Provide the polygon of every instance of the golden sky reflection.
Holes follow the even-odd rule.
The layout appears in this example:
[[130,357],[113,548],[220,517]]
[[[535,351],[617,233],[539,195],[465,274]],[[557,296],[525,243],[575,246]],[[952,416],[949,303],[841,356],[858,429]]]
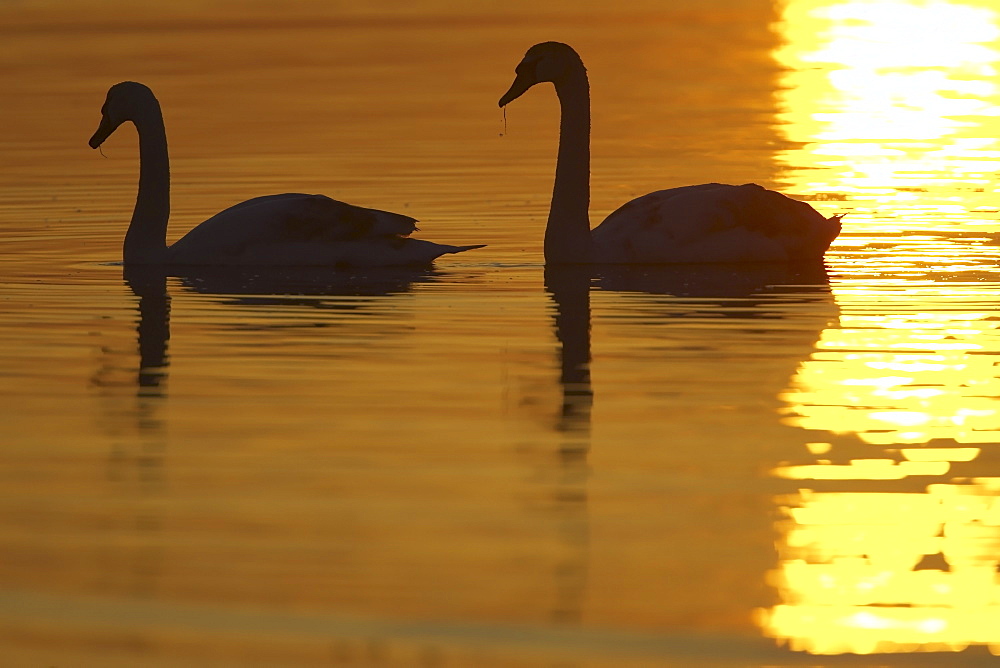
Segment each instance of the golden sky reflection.
[[838,328],[827,329],[781,399],[787,403],[786,423],[808,430],[808,441],[799,460],[782,464],[772,474],[802,484],[799,493],[778,497],[778,565],[770,577],[781,603],[760,614],[763,631],[795,649],[820,654],[937,651],[958,651],[979,644],[1000,655],[1000,479],[985,474],[1000,442],[1000,316],[994,284],[955,280],[955,273],[995,267],[1000,179],[1000,10],[993,1],[788,0],[777,27],[784,41],[774,56],[786,68],[779,123],[791,147],[780,155],[792,191],[815,199],[823,210],[851,211],[836,249],[844,255],[833,269],[845,277],[834,287],[842,314]]

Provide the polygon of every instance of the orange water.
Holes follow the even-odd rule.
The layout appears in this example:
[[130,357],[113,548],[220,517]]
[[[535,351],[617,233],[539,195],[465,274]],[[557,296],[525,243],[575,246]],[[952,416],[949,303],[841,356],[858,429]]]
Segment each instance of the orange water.
[[[1000,650],[1000,471],[998,236],[1000,13],[989,0],[840,2],[827,0],[598,3],[489,3],[173,2],[169,7],[57,0],[0,5],[0,234],[5,258],[0,274],[0,476],[0,632],[7,666],[398,666],[821,665],[826,653],[909,666],[920,651],[972,663]],[[496,103],[526,47],[549,38],[572,43],[588,64],[593,92],[593,222],[634,195],[693,182],[756,182],[808,200],[826,214],[847,213],[845,232],[828,255],[827,277],[766,267],[544,274],[540,249],[555,153],[557,110],[552,91],[539,86],[507,109],[506,132]],[[108,85],[129,78],[152,86],[165,110],[174,179],[170,239],[233,202],[268,192],[314,192],[418,217],[424,239],[489,247],[441,260],[432,272],[351,277],[326,272],[123,276],[119,250],[135,192],[137,141],[127,125],[97,153],[87,147]]]

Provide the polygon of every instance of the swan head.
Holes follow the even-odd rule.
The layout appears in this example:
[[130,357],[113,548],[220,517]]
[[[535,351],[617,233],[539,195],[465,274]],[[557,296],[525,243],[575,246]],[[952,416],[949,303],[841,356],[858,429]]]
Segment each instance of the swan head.
[[102,117],[98,128],[89,141],[90,147],[97,149],[123,122],[132,121],[151,103],[158,106],[157,101],[152,92],[147,86],[139,83],[127,81],[113,85],[109,90],[101,110]]
[[581,58],[571,46],[557,42],[544,42],[532,46],[515,69],[516,77],[509,89],[498,101],[501,108],[521,96],[530,88],[538,83],[549,82],[556,84],[575,73],[585,72]]

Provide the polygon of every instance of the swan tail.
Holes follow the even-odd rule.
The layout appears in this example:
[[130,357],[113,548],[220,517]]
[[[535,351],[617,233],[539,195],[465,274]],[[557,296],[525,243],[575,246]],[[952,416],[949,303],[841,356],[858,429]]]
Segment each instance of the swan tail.
[[[484,245],[469,245],[459,246],[437,243],[419,239],[398,237],[394,240],[384,240],[376,243],[362,244],[355,256],[348,262],[352,264],[365,265],[429,265],[442,255],[462,252],[482,247]],[[371,253],[367,258],[362,248],[368,249]],[[390,247],[392,252],[386,252]]]
[[847,213],[842,213],[840,214],[836,214],[826,219],[827,229],[826,242],[822,252],[825,253],[826,251],[833,242],[840,234],[842,230],[842,220]]
[[827,220],[831,225],[833,229],[835,229],[838,235],[842,229],[842,222],[843,218],[848,214],[842,213],[840,214],[836,214],[828,218]]
[[474,245],[465,245],[461,246],[445,245],[446,251],[445,249],[444,253],[457,253],[464,252],[470,250],[481,248],[486,246],[486,244],[476,244]]

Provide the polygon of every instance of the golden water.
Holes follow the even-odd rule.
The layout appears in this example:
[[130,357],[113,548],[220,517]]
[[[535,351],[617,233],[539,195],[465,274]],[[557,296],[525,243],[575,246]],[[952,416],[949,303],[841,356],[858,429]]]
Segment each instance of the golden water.
[[[1000,370],[1000,271],[1000,12],[990,0],[937,1],[731,0],[660,2],[485,3],[207,2],[138,3],[52,0],[0,4],[0,234],[5,258],[0,274],[0,641],[5,666],[397,666],[820,665],[830,653],[856,665],[949,661],[988,662],[1000,649]],[[755,181],[811,201],[826,214],[849,213],[823,276],[790,273],[778,267],[607,271],[592,275],[542,270],[541,248],[559,121],[554,96],[542,86],[508,108],[506,132],[496,103],[526,47],[549,38],[576,45],[590,70],[594,113],[592,214],[595,222],[633,195],[687,183]],[[173,164],[171,239],[230,203],[269,192],[314,192],[418,217],[423,239],[489,247],[441,260],[432,272],[353,277],[324,272],[124,276],[117,260],[136,185],[136,140],[126,126],[98,153],[86,148],[108,85],[129,78],[151,85],[164,107]]]

